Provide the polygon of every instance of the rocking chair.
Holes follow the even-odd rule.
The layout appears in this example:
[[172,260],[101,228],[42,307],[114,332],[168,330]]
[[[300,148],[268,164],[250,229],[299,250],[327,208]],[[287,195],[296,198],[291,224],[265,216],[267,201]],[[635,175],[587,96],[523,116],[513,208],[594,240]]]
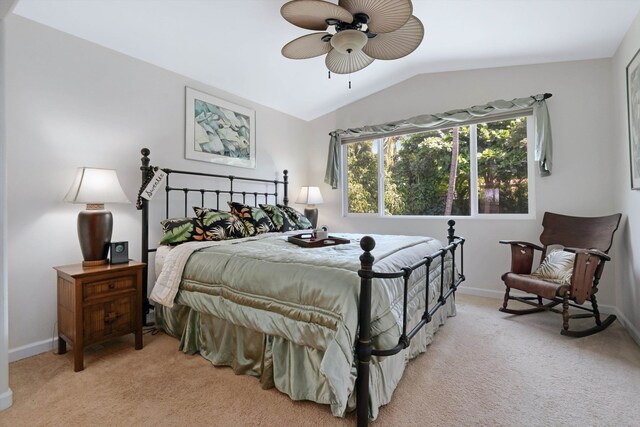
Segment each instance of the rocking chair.
[[[546,212],[543,219],[543,231],[539,239],[543,246],[521,241],[501,240],[500,243],[511,245],[511,271],[501,275],[506,287],[503,305],[500,311],[518,315],[549,311],[563,314],[563,328],[560,334],[576,337],[587,336],[604,330],[616,320],[616,315],[610,315],[602,322],[595,296],[605,262],[611,260],[607,254],[612,244],[613,236],[619,225],[621,214],[599,217],[575,217]],[[565,256],[568,251],[574,253],[573,269],[568,271],[563,278],[555,277],[544,277],[550,264],[547,258],[552,252],[547,250],[554,245],[564,246]],[[596,326],[585,330],[569,330],[569,319],[594,317]],[[518,300],[535,308],[519,310],[507,308],[508,300]],[[541,250],[541,266],[532,274],[534,250]],[[537,296],[527,297],[509,296],[511,289],[516,289]],[[589,312],[580,314],[569,314],[569,306]],[[592,308],[582,306],[588,299],[591,303]],[[558,304],[562,304],[562,310],[554,309]],[[543,305],[543,299],[550,301]],[[568,266],[572,265],[569,257]]]

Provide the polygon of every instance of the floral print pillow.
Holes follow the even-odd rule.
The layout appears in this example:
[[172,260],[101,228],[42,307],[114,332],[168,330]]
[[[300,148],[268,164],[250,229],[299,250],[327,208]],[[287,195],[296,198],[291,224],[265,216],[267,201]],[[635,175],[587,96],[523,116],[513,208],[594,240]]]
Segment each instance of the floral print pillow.
[[265,211],[271,220],[275,227],[275,231],[282,232],[299,229],[295,222],[291,221],[286,213],[276,206],[267,204],[259,204],[260,208]]
[[193,207],[197,217],[200,218],[204,226],[207,227],[215,238],[214,240],[225,240],[237,238],[247,237],[251,235],[250,231],[242,220],[232,213],[221,211],[214,209]]
[[183,217],[166,219],[161,222],[163,229],[163,235],[160,242],[161,245],[175,245],[186,242],[193,241],[210,241],[225,240],[237,238],[248,237],[249,233],[241,219],[227,212],[222,212],[210,209],[194,207],[196,217]]
[[163,235],[160,241],[160,245],[175,245],[190,241],[197,241],[212,240],[207,233],[206,229],[198,218],[186,217],[181,217],[177,218],[171,218],[160,221],[163,229]]
[[313,227],[310,221],[300,212],[291,207],[278,204],[277,203],[277,207],[284,211],[290,220],[300,229],[312,229]]
[[250,235],[260,234],[275,231],[276,228],[270,218],[264,210],[258,207],[254,207],[237,202],[233,202],[229,201],[228,204],[231,209],[231,213],[242,219]]

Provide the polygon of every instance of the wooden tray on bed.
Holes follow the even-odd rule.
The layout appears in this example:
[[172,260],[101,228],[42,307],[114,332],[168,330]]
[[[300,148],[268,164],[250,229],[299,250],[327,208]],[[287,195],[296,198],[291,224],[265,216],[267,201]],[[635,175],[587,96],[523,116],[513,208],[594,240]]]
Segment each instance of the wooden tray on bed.
[[350,240],[338,237],[330,236],[325,239],[311,240],[312,234],[310,233],[302,233],[304,234],[293,235],[288,237],[288,241],[302,247],[307,248],[311,248],[332,246],[337,245],[350,243]]

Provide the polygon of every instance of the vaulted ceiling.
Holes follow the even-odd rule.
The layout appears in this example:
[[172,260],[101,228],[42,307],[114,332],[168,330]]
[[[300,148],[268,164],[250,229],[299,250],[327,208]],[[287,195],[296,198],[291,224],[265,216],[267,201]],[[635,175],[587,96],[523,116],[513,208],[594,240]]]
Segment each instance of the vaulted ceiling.
[[279,12],[284,0],[19,0],[14,13],[240,96],[303,119],[310,120],[418,74],[515,65],[611,57],[640,9],[640,0],[413,0],[414,13],[425,25],[425,37],[419,48],[407,57],[391,61],[377,61],[351,76],[352,89],[348,89],[347,76],[334,75],[328,80],[324,57],[302,60],[285,59],[279,51],[291,39],[310,33],[285,21]]

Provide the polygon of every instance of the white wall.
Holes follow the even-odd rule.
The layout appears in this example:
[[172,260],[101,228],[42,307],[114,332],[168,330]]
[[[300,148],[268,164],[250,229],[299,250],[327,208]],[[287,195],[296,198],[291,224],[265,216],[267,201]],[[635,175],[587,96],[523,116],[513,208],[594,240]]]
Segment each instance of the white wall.
[[[140,184],[140,148],[150,147],[152,164],[177,169],[195,169],[207,172],[273,178],[286,167],[290,172],[292,194],[307,181],[306,133],[308,125],[303,121],[80,39],[13,15],[7,18],[7,126],[8,192],[9,342],[11,360],[50,349],[56,318],[56,284],[53,266],[82,261],[76,231],[76,215],[85,206],[62,203],[78,166],[115,168],[126,193],[133,202]],[[251,170],[184,160],[184,111],[185,85],[256,110],[257,169]],[[114,217],[113,239],[130,241],[130,257],[140,258],[140,216],[133,205],[109,205]],[[163,203],[154,199],[157,210],[161,210]]]
[[[609,169],[612,159],[610,147],[610,67],[608,59],[420,75],[340,109],[334,113],[315,120],[311,157],[316,160],[310,170],[310,182],[322,184],[329,139],[327,133],[337,128],[358,127],[475,105],[498,99],[509,99],[548,92],[554,95],[548,100],[554,140],[554,172],[549,178],[535,177],[536,218],[531,220],[501,220],[461,218],[457,220],[457,232],[468,239],[465,250],[466,289],[475,289],[479,293],[498,295],[505,290],[499,276],[509,268],[511,254],[508,248],[497,243],[499,239],[520,239],[537,242],[542,229],[541,222],[543,213],[547,211],[586,216],[597,216],[616,212],[612,188],[614,181]],[[447,218],[433,219],[371,218],[341,217],[340,191],[323,184],[322,191],[327,203],[320,207],[321,222],[328,222],[332,229],[372,233],[423,234],[445,238]],[[604,273],[599,300],[603,305],[615,304],[614,269],[610,268]]]
[[628,32],[611,61],[612,77],[612,136],[610,146],[614,157],[611,168],[614,180],[612,184],[616,195],[616,204],[627,217],[626,225],[621,231],[621,235],[617,242],[616,249],[622,261],[617,264],[617,288],[616,303],[621,313],[621,317],[636,340],[640,343],[640,218],[638,214],[640,210],[640,190],[631,190],[630,181],[630,170],[626,86],[626,67],[640,47],[640,14]]

